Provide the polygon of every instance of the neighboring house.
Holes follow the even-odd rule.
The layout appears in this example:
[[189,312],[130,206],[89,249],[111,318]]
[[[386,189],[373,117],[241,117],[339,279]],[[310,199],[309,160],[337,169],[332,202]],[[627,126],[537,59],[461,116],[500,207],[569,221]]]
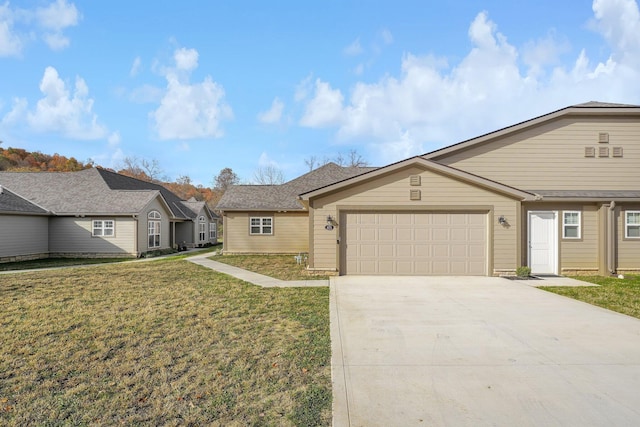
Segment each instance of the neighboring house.
[[375,168],[355,167],[341,167],[334,163],[330,163],[288,182],[280,185],[236,185],[227,189],[215,209],[223,211],[224,253],[292,253],[309,252],[309,211],[299,199],[298,195],[304,192],[370,171]]
[[344,274],[433,275],[512,275],[518,266],[530,266],[533,274],[609,274],[640,271],[640,106],[591,102],[566,108],[438,150],[300,193],[300,199],[308,216],[309,268]]
[[[145,182],[99,168],[93,168],[77,172],[0,172],[0,182],[4,196],[0,196],[0,256],[0,262],[42,257],[115,257],[140,256],[148,252],[176,247],[178,234],[188,246],[197,246],[218,241],[208,233],[212,223],[217,227],[217,217],[207,209],[195,206],[197,202],[185,202],[160,185]],[[205,219],[206,240],[199,239],[199,216]]]

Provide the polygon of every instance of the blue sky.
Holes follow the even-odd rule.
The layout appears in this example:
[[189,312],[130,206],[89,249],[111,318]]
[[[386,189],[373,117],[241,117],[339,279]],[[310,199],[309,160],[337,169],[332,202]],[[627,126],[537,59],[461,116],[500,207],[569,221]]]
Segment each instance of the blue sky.
[[278,166],[289,180],[307,171],[304,160],[312,156],[322,160],[355,149],[376,167],[445,146],[573,104],[594,100],[640,104],[640,15],[636,0],[509,1],[505,0],[443,2],[398,0],[393,2],[301,1],[263,2],[161,1],[151,2],[43,0],[0,1],[0,138],[4,145],[92,160],[99,165],[117,168],[125,157],[156,159],[169,180],[188,174],[194,182],[209,186],[220,169],[230,166],[244,182],[251,182],[259,166]]

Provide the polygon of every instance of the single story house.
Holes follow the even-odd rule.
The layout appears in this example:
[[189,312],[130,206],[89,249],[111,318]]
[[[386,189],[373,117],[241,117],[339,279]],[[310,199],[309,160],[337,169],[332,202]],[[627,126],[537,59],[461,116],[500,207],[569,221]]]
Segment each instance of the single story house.
[[[225,219],[225,252],[267,252],[308,251],[308,269],[340,274],[405,275],[511,275],[520,266],[529,266],[534,274],[613,274],[640,271],[640,106],[597,102],[590,102],[566,108],[422,155],[348,177],[335,175],[334,182],[298,193],[298,209],[292,209],[290,196],[281,210],[248,205],[245,197],[270,200],[274,188],[249,189],[245,186],[233,187],[225,194],[219,206]],[[281,221],[279,212],[296,212],[296,223]],[[270,243],[286,241],[288,236],[295,236],[296,247]]]
[[179,245],[194,246],[217,243],[217,228],[218,218],[204,203],[193,200],[185,201],[160,185],[139,180],[99,168],[92,168],[77,172],[0,172],[0,262],[51,257],[127,257],[141,256],[151,251],[175,248]]

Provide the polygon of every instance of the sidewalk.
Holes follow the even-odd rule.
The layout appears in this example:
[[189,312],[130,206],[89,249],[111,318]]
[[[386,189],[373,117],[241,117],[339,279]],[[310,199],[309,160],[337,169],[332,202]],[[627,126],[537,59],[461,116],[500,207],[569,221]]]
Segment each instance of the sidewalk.
[[330,285],[328,280],[313,280],[285,281],[249,271],[207,258],[213,254],[205,253],[192,256],[184,259],[191,262],[234,277],[261,287],[321,287]]

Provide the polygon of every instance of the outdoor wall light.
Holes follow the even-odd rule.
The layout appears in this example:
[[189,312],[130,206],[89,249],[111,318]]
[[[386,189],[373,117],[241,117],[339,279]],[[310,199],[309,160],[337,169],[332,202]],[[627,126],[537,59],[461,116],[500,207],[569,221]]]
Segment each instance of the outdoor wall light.
[[498,220],[499,224],[505,226],[503,225],[507,224],[507,222],[506,218],[502,215],[498,218]]
[[334,219],[331,215],[328,215],[326,219],[327,221],[325,228],[328,231],[332,231],[334,228],[334,226],[336,223]]

